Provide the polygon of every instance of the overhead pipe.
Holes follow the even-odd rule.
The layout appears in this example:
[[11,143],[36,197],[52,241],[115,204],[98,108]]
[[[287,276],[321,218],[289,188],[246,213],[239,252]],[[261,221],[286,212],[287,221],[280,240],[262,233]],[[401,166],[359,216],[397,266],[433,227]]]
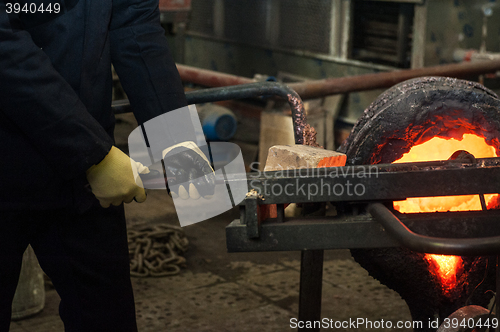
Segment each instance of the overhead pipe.
[[244,84],[257,82],[254,80],[249,78],[232,75],[214,71],[178,64],[177,63],[177,68],[183,82],[192,83],[208,87],[220,87]]
[[[306,124],[306,116],[304,106],[302,100],[299,95],[285,84],[274,82],[255,82],[251,84],[237,85],[226,87],[220,87],[186,92],[186,97],[188,104],[196,104],[236,99],[240,99],[275,96],[288,102],[291,109],[294,130],[295,144],[304,144],[304,140]],[[126,99],[121,100],[112,101],[112,107],[114,114],[118,114],[127,113],[132,111],[129,101]]]
[[[489,73],[494,73],[500,69],[500,60],[495,60],[470,63],[450,64],[414,69],[397,70],[393,71],[337,78],[331,78],[288,84],[289,87],[294,90],[304,99],[318,98],[331,95],[370,90],[390,87],[396,84],[412,78],[427,76],[445,76],[459,78],[468,78],[471,76]],[[210,87],[218,87],[241,84],[252,83],[256,81],[252,79],[183,65],[177,65],[182,81],[188,82]]]

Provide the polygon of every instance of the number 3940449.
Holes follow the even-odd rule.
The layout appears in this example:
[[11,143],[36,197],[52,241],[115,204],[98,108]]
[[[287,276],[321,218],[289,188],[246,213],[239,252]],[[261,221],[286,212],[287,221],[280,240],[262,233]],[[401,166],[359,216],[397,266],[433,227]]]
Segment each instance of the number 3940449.
[[60,3],[43,3],[39,4],[33,3],[23,3],[25,4],[17,3],[6,3],[6,13],[8,14],[15,13],[13,14],[26,13],[33,13],[31,14],[40,13],[53,13],[57,14],[61,11],[61,7]]

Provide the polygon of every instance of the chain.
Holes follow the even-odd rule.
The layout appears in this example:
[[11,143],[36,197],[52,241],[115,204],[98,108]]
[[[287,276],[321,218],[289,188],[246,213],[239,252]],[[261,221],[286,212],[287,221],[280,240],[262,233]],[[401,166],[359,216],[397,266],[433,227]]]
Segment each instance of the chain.
[[187,251],[188,245],[188,240],[182,228],[166,224],[157,224],[159,225],[134,227],[128,230],[128,240],[131,275],[137,277],[157,277],[175,275],[180,272],[180,267],[186,265],[186,259],[179,255]]

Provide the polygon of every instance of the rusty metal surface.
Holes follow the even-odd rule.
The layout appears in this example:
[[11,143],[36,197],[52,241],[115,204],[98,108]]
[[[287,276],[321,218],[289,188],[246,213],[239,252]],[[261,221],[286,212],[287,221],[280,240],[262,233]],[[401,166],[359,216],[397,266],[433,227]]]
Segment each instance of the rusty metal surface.
[[311,81],[300,83],[291,84],[290,87],[296,91],[304,99],[349,92],[370,90],[378,88],[385,88],[415,77],[430,76],[446,76],[458,78],[464,78],[483,73],[489,73],[494,72],[500,69],[500,60],[486,62],[461,64],[453,64],[422,68],[362,75],[340,78]]
[[[445,76],[457,78],[465,78],[476,75],[495,72],[500,70],[500,60],[487,61],[474,63],[451,64],[422,68],[369,74],[339,78],[332,78],[320,80],[316,80],[298,83],[293,83],[289,85],[295,91],[304,99],[318,98],[323,96],[390,87],[396,84],[412,78],[427,76]],[[181,65],[178,64],[177,67],[183,81],[211,87],[218,87],[232,85],[250,83],[255,81],[252,79]]]
[[[348,164],[364,164],[391,163],[398,159],[414,145],[422,143],[435,136],[449,138],[451,133],[447,126],[439,125],[445,121],[452,124],[459,119],[464,123],[459,126],[467,133],[472,133],[485,138],[487,143],[493,146],[500,154],[500,144],[498,140],[500,124],[499,117],[500,101],[494,92],[475,82],[443,77],[420,77],[397,84],[379,96],[365,111],[362,117],[360,117],[351,134],[338,150],[347,154]],[[470,124],[469,128],[464,124]]]
[[307,123],[304,127],[304,133],[303,131],[304,141],[304,145],[308,145],[310,146],[324,148],[318,144],[316,139],[317,135],[317,133],[315,129],[308,124]]
[[[460,308],[456,311],[447,318],[440,326],[436,332],[463,332],[482,331],[486,330],[479,329],[479,325],[476,330],[476,326],[479,322],[483,327],[488,317],[490,322],[491,320],[490,314],[489,310],[483,307],[475,305],[471,305]],[[459,324],[455,324],[456,321]]]
[[253,83],[257,81],[244,77],[237,76],[199,68],[178,64],[177,63],[177,68],[183,82],[187,82],[209,87],[219,87],[235,85],[242,84]]

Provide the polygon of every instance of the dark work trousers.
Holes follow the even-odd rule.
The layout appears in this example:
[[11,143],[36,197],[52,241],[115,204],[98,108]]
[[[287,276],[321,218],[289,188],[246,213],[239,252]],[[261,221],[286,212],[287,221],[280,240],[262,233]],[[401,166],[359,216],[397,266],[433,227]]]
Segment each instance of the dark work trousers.
[[134,302],[130,278],[126,227],[123,206],[104,209],[97,204],[83,214],[60,210],[54,211],[18,211],[0,212],[0,332],[9,331],[12,299],[14,295],[20,271],[23,253],[30,243],[33,248],[42,268],[51,279],[61,299],[59,310],[66,332],[122,332],[137,331]]

